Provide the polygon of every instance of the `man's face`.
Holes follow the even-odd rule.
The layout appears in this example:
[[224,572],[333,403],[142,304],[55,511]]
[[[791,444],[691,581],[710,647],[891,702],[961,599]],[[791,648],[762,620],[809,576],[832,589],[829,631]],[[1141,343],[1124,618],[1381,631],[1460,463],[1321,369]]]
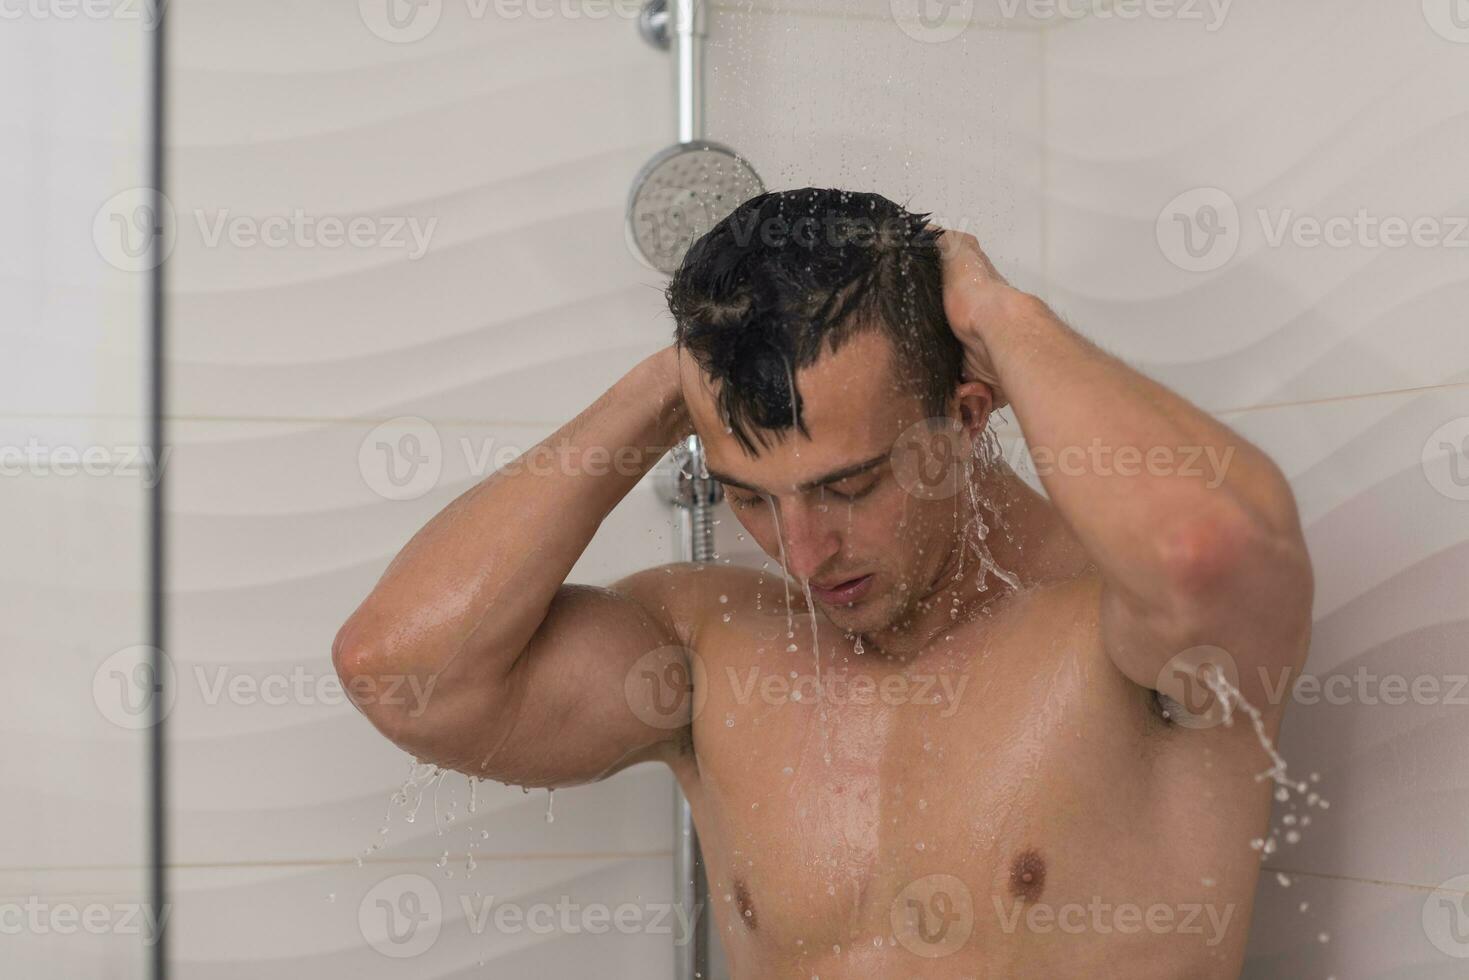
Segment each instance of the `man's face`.
[[[901,622],[929,590],[958,542],[957,495],[926,500],[909,492],[890,460],[895,441],[927,416],[918,397],[897,383],[890,340],[876,331],[855,335],[835,354],[826,353],[797,377],[809,439],[792,429],[753,459],[725,428],[708,381],[689,356],[681,358],[683,390],[695,429],[703,441],[709,473],[722,483],[732,510],[755,542],[799,581],[809,580],[814,600],[838,627],[854,632],[875,632]],[[851,591],[823,591],[868,576]]]

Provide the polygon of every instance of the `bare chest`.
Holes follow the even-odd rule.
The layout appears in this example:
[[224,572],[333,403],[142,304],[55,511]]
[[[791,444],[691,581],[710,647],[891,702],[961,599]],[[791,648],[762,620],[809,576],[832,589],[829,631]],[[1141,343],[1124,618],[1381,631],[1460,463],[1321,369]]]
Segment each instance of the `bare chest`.
[[[715,658],[706,664],[705,695],[695,729],[700,777],[695,807],[709,873],[711,900],[727,946],[744,946],[747,956],[773,953],[788,963],[826,955],[882,957],[902,946],[941,946],[963,932],[997,923],[994,899],[1009,908],[1066,883],[1072,853],[1082,844],[1068,825],[1113,748],[1096,738],[1085,660],[1025,658],[1003,670],[1025,638],[995,631],[985,638],[958,629],[945,650],[904,665],[853,652],[840,635],[812,640],[780,636],[751,657]],[[812,646],[826,642],[819,662]]]
[[[1237,975],[1259,864],[1249,844],[1269,815],[1269,791],[1251,777],[1255,766],[1224,741],[1193,738],[1151,721],[1141,691],[1121,677],[1100,646],[1095,588],[1084,583],[1055,590],[937,638],[935,649],[899,662],[857,651],[851,639],[802,619],[748,618],[705,640],[694,725],[694,766],[680,774],[694,809],[709,880],[712,917],[737,977],[1045,977],[1114,971],[1137,977]],[[1164,928],[1141,929],[1138,916],[1158,916]]]

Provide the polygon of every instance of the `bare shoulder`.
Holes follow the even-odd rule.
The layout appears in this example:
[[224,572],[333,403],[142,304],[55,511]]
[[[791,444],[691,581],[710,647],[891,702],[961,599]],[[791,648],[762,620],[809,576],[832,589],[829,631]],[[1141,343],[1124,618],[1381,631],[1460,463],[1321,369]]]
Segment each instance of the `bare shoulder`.
[[[1079,696],[1088,703],[1085,709],[1094,722],[1112,727],[1148,759],[1151,776],[1176,788],[1191,785],[1213,772],[1214,778],[1235,778],[1240,786],[1260,787],[1255,776],[1273,762],[1262,738],[1273,738],[1278,729],[1269,716],[1253,717],[1254,706],[1241,701],[1227,713],[1210,690],[1192,677],[1161,676],[1156,686],[1141,685],[1127,676],[1116,664],[1108,649],[1101,625],[1104,584],[1100,572],[1092,565],[1075,575],[1045,584],[1026,596],[1026,620],[1052,632],[1054,647],[1073,659],[1077,675],[1088,679]],[[1257,731],[1256,720],[1263,721],[1265,732]],[[1178,659],[1186,659],[1190,650],[1182,650]]]
[[1001,612],[1016,641],[1034,656],[1034,671],[1077,678],[1073,697],[1084,703],[1075,705],[1094,723],[1115,726],[1148,740],[1179,727],[1166,699],[1160,699],[1155,689],[1139,685],[1118,669],[1106,646],[1102,628],[1103,578],[1095,565],[1087,564],[1023,589],[1005,600]]
[[728,612],[753,608],[758,603],[761,589],[780,591],[779,578],[749,567],[709,562],[673,562],[635,572],[613,583],[610,588],[638,601],[649,613],[661,619],[684,646],[694,648],[712,617]]

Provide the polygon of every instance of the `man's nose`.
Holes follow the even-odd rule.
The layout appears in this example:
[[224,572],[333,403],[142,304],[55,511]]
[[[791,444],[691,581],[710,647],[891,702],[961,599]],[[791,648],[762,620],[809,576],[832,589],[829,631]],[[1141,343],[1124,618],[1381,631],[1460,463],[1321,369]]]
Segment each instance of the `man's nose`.
[[780,504],[780,532],[783,536],[788,573],[800,579],[809,579],[840,550],[841,542],[836,527],[818,505],[810,501],[785,499]]

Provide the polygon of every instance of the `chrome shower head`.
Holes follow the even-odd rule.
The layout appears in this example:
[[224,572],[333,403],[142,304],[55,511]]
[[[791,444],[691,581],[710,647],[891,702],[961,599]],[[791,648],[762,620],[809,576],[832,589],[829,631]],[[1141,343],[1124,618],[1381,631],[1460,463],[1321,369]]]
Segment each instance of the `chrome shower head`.
[[632,253],[649,266],[669,275],[676,271],[690,245],[746,200],[763,192],[764,185],[751,165],[731,149],[714,141],[696,140],[669,146],[649,160],[634,179],[627,203],[626,232]]

